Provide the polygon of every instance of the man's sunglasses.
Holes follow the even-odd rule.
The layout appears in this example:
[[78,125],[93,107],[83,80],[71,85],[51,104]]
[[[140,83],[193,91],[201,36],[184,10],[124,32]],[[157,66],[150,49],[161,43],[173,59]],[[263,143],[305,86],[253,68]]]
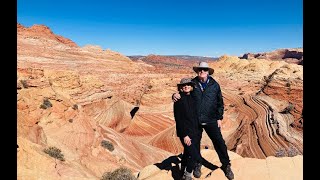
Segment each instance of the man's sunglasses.
[[198,68],[198,72],[204,71],[208,71],[210,69],[206,68]]

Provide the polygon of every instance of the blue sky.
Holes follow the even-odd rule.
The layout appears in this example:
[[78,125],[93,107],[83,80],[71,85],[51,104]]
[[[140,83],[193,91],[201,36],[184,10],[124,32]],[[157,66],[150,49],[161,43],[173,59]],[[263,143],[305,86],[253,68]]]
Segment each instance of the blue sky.
[[190,55],[219,57],[224,54],[239,56],[248,52],[256,53],[270,51],[281,48],[290,48],[303,47],[303,0],[157,0],[92,0],[88,1],[78,0],[17,0],[17,22],[25,26],[29,27],[35,24],[42,24],[48,26],[54,33],[70,39],[82,47],[87,44],[98,45],[105,49],[110,49],[126,55],[146,55],[150,54],[165,55]]

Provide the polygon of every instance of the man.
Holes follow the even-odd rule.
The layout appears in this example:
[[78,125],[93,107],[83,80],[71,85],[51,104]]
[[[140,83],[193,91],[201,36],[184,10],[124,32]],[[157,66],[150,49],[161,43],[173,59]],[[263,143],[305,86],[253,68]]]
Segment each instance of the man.
[[[220,86],[217,81],[214,80],[212,76],[214,69],[210,68],[206,62],[200,62],[198,66],[193,67],[193,69],[198,75],[191,80],[196,84],[191,94],[195,99],[198,112],[198,116],[199,122],[210,138],[222,164],[221,168],[229,180],[234,179],[234,175],[232,171],[229,157],[227,151],[227,147],[223,138],[220,130],[222,122],[224,110],[224,104],[221,91]],[[178,101],[180,99],[180,95],[178,93],[174,93],[172,97],[174,102]],[[201,162],[196,164],[194,172],[198,172],[201,171]],[[197,149],[200,151],[200,142]]]

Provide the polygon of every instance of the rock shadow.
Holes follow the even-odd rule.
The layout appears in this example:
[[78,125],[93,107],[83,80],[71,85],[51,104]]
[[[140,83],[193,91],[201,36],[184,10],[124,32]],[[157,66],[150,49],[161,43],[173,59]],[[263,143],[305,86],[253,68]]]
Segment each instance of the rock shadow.
[[134,116],[139,109],[139,107],[134,107],[130,112],[131,118],[132,120]]

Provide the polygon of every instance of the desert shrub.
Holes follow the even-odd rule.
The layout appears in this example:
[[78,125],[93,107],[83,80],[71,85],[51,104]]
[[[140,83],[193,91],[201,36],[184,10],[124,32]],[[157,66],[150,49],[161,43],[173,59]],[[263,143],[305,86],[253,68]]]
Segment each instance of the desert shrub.
[[285,157],[286,155],[286,151],[284,149],[280,149],[276,152],[275,157]]
[[24,88],[28,88],[30,86],[28,85],[26,80],[20,80],[21,83]]
[[52,107],[52,103],[47,99],[49,98],[44,98],[43,100],[43,104],[40,105],[40,108],[45,109]]
[[112,143],[106,140],[102,140],[101,142],[101,146],[109,150],[109,151],[113,151],[114,149],[114,147]]
[[266,84],[267,84],[271,81],[271,77],[269,76],[265,76],[263,77]]
[[78,105],[76,104],[74,104],[72,108],[72,109],[77,110],[78,109]]
[[117,169],[112,172],[108,172],[104,173],[101,179],[102,180],[137,180],[137,178],[133,176],[132,171],[130,169],[123,167],[121,167]]
[[58,159],[62,161],[65,161],[64,156],[61,152],[61,150],[55,147],[50,147],[45,149],[44,150],[45,154],[46,153],[52,157],[56,159]]
[[290,82],[286,82],[285,86],[287,87],[291,87],[291,83]]
[[297,155],[298,155],[298,151],[294,148],[293,147],[289,147],[288,152],[287,150],[288,157],[293,157]]
[[71,119],[67,120],[71,123],[73,122],[73,119]]
[[280,113],[284,114],[288,114],[289,113],[294,109],[294,105],[291,103],[289,103],[289,104],[285,109],[280,112]]
[[140,105],[140,101],[138,100],[136,100],[136,105],[139,106]]
[[286,150],[284,149],[280,149],[276,152],[275,157],[293,157],[299,154],[297,150],[291,146]]

